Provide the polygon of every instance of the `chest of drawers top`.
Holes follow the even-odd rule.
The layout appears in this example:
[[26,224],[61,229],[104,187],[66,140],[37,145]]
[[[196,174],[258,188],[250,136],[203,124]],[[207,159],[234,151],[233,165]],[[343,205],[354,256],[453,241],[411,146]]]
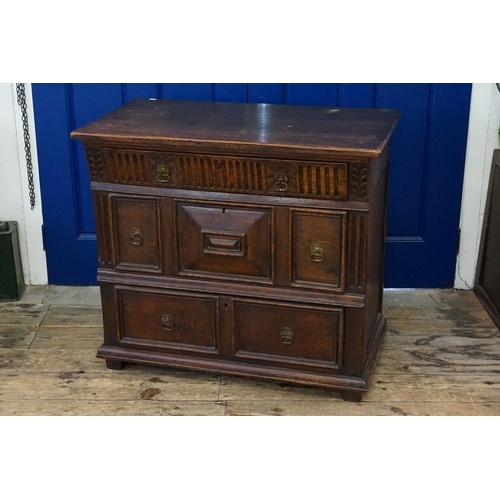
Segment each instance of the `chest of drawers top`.
[[400,112],[396,110],[363,108],[335,108],[331,107],[188,101],[136,99],[97,120],[74,131],[70,136],[90,145],[94,143],[104,147],[150,148],[155,150],[176,151],[212,154],[235,154],[246,156],[258,155],[273,158],[309,159],[327,160],[342,157],[378,157],[388,141],[397,122]]

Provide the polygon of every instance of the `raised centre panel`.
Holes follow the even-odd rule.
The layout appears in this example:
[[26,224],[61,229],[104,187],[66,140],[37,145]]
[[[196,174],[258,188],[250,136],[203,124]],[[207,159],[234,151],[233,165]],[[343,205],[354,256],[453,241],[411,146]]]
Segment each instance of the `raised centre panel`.
[[262,283],[274,283],[274,208],[267,206],[176,200],[175,207],[178,273],[187,276],[215,278]]

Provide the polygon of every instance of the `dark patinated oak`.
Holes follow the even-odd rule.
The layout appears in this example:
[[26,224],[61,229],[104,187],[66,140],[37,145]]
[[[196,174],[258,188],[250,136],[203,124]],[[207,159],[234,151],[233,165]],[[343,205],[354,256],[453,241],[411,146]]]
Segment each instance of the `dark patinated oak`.
[[359,400],[368,386],[387,325],[381,313],[389,143],[400,112],[393,110],[359,109],[138,99],[72,133],[72,137],[83,141],[91,178],[96,219],[100,282],[104,321],[104,342],[98,352],[113,370],[121,368],[124,362],[149,363],[290,382],[342,390],[345,400]]

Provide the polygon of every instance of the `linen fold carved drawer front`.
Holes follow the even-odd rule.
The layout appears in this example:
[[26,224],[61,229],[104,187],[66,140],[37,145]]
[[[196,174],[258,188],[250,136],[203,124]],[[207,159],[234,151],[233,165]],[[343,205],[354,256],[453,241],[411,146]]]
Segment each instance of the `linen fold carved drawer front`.
[[82,139],[92,182],[97,232],[100,281],[104,322],[104,342],[97,352],[111,368],[122,369],[125,362],[147,363],[291,382],[340,390],[346,400],[358,400],[366,392],[387,326],[382,311],[383,272],[389,143],[400,112],[387,110],[137,99],[72,133],[73,138]]
[[[102,171],[100,180],[118,183],[149,186],[167,186],[172,188],[260,194],[274,194],[305,197],[318,197],[342,201],[347,199],[348,164],[344,162],[299,161],[258,158],[200,155],[185,155],[169,152],[103,148],[102,156],[106,169]],[[92,155],[95,149],[90,148],[86,155]]]

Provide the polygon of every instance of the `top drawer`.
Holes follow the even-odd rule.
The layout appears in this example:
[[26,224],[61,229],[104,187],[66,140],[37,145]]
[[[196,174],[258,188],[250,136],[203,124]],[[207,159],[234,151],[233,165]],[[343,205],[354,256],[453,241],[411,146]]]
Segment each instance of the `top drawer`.
[[288,196],[328,199],[342,201],[353,198],[349,193],[348,185],[349,169],[358,187],[363,175],[366,188],[360,199],[358,190],[354,199],[363,201],[367,198],[367,186],[368,170],[366,166],[361,165],[365,169],[364,174],[360,171],[360,165],[354,164],[354,169],[344,162],[317,162],[213,156],[207,155],[188,155],[175,153],[105,148],[85,147],[92,180],[137,185],[147,185],[200,190]]

